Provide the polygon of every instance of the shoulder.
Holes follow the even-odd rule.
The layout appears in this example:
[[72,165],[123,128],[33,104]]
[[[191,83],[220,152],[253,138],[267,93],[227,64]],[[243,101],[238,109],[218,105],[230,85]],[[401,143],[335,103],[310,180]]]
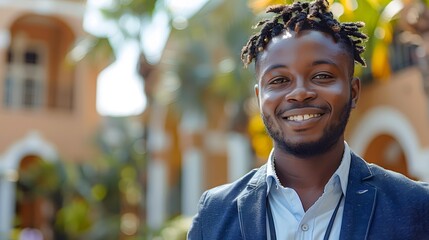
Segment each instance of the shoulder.
[[[375,164],[368,163],[358,156],[353,156],[349,176],[353,176],[351,183],[352,187],[350,193],[359,192],[363,189],[370,189],[369,194],[361,195],[360,201],[348,200],[354,204],[365,204],[372,205],[371,227],[374,230],[370,233],[373,239],[377,239],[381,236],[392,239],[423,239],[422,236],[428,237],[429,215],[429,187],[427,183],[416,181],[396,172],[388,170]],[[381,230],[386,228],[386,226],[394,226],[394,228],[387,231]]]
[[375,164],[368,164],[369,168],[370,168],[373,175],[372,183],[382,189],[392,190],[392,191],[404,193],[405,192],[411,192],[420,193],[429,198],[429,184],[425,182],[417,181],[411,179],[399,173],[389,170],[383,168]]
[[377,200],[389,205],[397,205],[406,206],[410,204],[422,209],[429,209],[429,187],[428,183],[413,180],[399,173],[385,169],[375,164],[368,163],[360,157],[355,154],[352,154],[352,159],[349,177],[349,184],[353,192],[365,186],[372,187],[377,191]]
[[[425,236],[429,233],[427,229],[429,222],[429,184],[424,182],[413,180],[399,173],[385,169],[374,164],[369,164],[369,166],[374,175],[369,183],[377,188],[377,199],[379,203],[379,207],[383,211],[385,215],[395,216],[396,221],[408,221],[408,225],[413,225],[415,233],[422,231],[416,229],[423,227]],[[413,238],[417,240],[422,238]]]
[[204,199],[200,199],[204,205],[210,203],[220,203],[227,204],[232,202],[236,200],[240,196],[246,193],[248,189],[248,187],[253,185],[255,186],[259,185],[265,181],[266,168],[264,164],[262,167],[252,170],[245,175],[239,179],[231,183],[218,186],[214,188],[207,190],[203,195]]
[[390,195],[395,193],[400,194],[409,193],[419,193],[427,198],[429,195],[429,184],[424,182],[418,181],[413,180],[404,175],[384,168],[375,164],[367,162],[359,156],[353,153],[352,156],[352,162],[350,171],[350,175],[353,175],[355,180],[362,179],[363,183],[369,184],[375,187],[380,191],[387,191]]
[[251,171],[241,178],[231,183],[219,186],[208,190],[204,192],[200,199],[197,215],[194,216],[192,225],[188,234],[188,239],[203,239],[203,237],[209,239],[238,239],[240,234],[239,228],[238,217],[237,202],[240,197],[261,186],[265,185],[266,168],[265,165],[260,168]]

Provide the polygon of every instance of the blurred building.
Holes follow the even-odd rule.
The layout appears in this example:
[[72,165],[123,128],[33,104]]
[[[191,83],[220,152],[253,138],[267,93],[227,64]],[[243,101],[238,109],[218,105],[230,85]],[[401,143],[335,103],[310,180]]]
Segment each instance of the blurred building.
[[[223,96],[225,90],[235,96],[243,82],[231,83],[235,80],[245,78],[252,89],[251,70],[243,70],[239,58],[239,52],[250,34],[242,31],[253,24],[250,12],[240,7],[247,4],[247,0],[235,1],[210,0],[204,8],[188,21],[179,18],[172,21],[176,26],[168,41],[159,65],[153,66],[143,61],[140,74],[145,77],[145,90],[148,96],[148,108],[142,117],[147,136],[146,144],[148,153],[146,184],[146,223],[152,229],[159,229],[170,217],[182,214],[190,218],[197,211],[199,197],[205,189],[235,180],[251,169],[264,163],[267,159],[255,157],[255,145],[269,145],[266,140],[254,139],[248,131],[249,118],[254,117],[256,113],[249,110],[253,99],[236,99]],[[74,42],[85,35],[82,26],[85,5],[84,0],[1,0],[0,5],[0,157],[0,239],[6,239],[17,215],[21,218],[21,227],[47,229],[52,222],[52,208],[47,201],[31,202],[17,207],[15,193],[19,172],[36,161],[58,161],[63,159],[77,162],[88,159],[95,153],[91,140],[101,120],[96,110],[96,80],[99,69],[80,63],[73,65],[67,62],[67,56]],[[404,27],[398,29],[391,49],[392,76],[380,82],[367,78],[362,90],[357,109],[353,111],[346,134],[347,139],[353,150],[369,161],[402,173],[416,179],[429,181],[429,121],[428,60],[429,50],[420,42],[402,40]],[[179,98],[194,105],[179,106],[177,102]],[[177,63],[179,57],[185,60],[183,66]],[[423,36],[424,30],[419,30],[415,34]],[[220,30],[225,30],[228,38],[221,34]],[[235,41],[229,47],[227,42]],[[201,36],[206,44],[201,44]],[[187,27],[194,30],[185,31]]]
[[80,63],[74,65],[67,61],[67,56],[76,41],[85,35],[81,25],[85,4],[85,0],[47,0],[43,1],[21,0],[1,0],[0,5],[0,130],[0,239],[8,239],[8,235],[16,216],[20,219],[18,226],[22,228],[37,228],[44,231],[45,239],[53,239],[48,235],[53,223],[54,209],[47,199],[29,200],[17,205],[15,200],[16,186],[20,171],[36,161],[57,161],[61,160],[80,161],[87,159],[95,152],[91,139],[100,120],[95,108],[96,77],[99,71]]

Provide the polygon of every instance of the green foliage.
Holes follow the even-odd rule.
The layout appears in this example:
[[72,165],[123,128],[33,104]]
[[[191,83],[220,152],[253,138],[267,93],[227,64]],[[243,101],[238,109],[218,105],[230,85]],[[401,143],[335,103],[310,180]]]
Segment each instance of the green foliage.
[[64,179],[61,175],[62,169],[61,165],[57,163],[53,163],[45,161],[39,159],[24,169],[20,170],[20,175],[18,183],[19,187],[17,197],[18,195],[18,202],[23,195],[22,191],[26,192],[25,197],[51,196],[58,190],[61,184]]
[[151,16],[154,12],[156,4],[161,1],[153,0],[113,0],[112,5],[106,8],[102,9],[102,12],[106,18],[115,19],[113,20],[118,20],[125,15],[130,14],[136,16],[142,16],[146,15]]
[[[102,152],[99,158],[79,163],[74,163],[61,161],[49,162],[39,159],[33,161],[20,171],[19,185],[17,195],[18,202],[33,199],[50,199],[57,210],[55,218],[54,232],[63,239],[118,240],[121,233],[122,216],[128,211],[138,217],[142,216],[140,210],[144,208],[143,203],[144,196],[142,182],[145,172],[145,159],[144,152],[141,152],[142,132],[135,128],[125,119],[106,119],[106,128],[101,129],[96,138],[97,144]],[[16,222],[19,226],[20,220],[17,215]],[[140,232],[141,236],[146,236],[147,232]],[[115,131],[115,134],[105,134],[110,131]],[[145,222],[137,219],[137,224]]]
[[164,240],[186,240],[187,234],[192,222],[192,218],[182,216],[178,216],[174,218],[167,222],[157,235],[157,238]]
[[[124,37],[129,38],[140,39],[140,32],[145,19],[146,20],[150,19],[153,15],[157,6],[163,4],[163,0],[112,0],[110,5],[103,7],[100,11],[103,16],[107,21],[111,20],[115,25],[119,32],[117,34],[121,33]],[[89,59],[93,65],[100,64],[98,63],[106,64],[106,60],[110,60],[114,58],[114,53],[111,45],[107,38],[103,37],[88,36],[77,41],[67,57],[70,64],[73,64],[84,59]]]
[[[391,68],[389,59],[393,57],[389,55],[391,54],[395,55],[395,53],[390,52],[388,48],[395,36],[394,35],[400,12],[409,5],[414,4],[414,1],[401,1],[375,0],[357,1],[358,7],[355,9],[350,9],[350,1],[344,0],[338,0],[334,2],[340,2],[345,8],[344,14],[340,18],[341,21],[363,21],[366,25],[364,29],[365,33],[369,36],[369,40],[366,45],[366,50],[364,54],[368,67],[364,69],[357,68],[359,73],[360,71],[364,81],[368,82],[371,80],[384,80],[390,77]],[[425,0],[426,6],[429,6],[429,1]]]
[[[91,228],[83,235],[83,239],[94,239],[113,240],[118,239],[121,231],[121,217],[124,212],[123,207],[127,206],[137,210],[143,208],[143,191],[140,180],[144,177],[145,161],[144,153],[138,152],[136,144],[142,144],[140,140],[142,136],[140,132],[130,128],[129,122],[125,119],[121,118],[106,119],[106,128],[101,129],[96,139],[102,153],[100,158],[93,161],[84,163],[79,166],[79,192],[87,201],[91,209],[90,216],[92,220]],[[106,134],[110,131],[114,131],[114,133]],[[135,215],[141,215],[137,211]]]
[[100,10],[103,15],[106,19],[110,19],[117,22],[117,26],[124,36],[140,39],[140,28],[132,30],[133,29],[129,29],[127,24],[123,24],[130,19],[134,21],[139,24],[142,24],[142,20],[146,18],[151,18],[155,10],[157,4],[161,4],[163,0],[113,0],[111,5]]
[[76,197],[68,201],[66,205],[58,211],[56,221],[56,226],[65,231],[70,237],[74,238],[84,233],[90,229],[92,224],[91,218],[89,217],[90,213],[90,207],[88,203],[83,199]]

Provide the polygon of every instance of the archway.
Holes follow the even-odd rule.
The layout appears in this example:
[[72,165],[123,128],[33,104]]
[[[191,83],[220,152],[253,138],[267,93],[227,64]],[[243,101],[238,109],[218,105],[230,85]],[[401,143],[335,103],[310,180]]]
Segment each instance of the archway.
[[23,239],[25,235],[37,235],[39,239],[50,240],[57,239],[58,235],[54,232],[55,216],[61,205],[60,188],[60,176],[57,167],[52,163],[48,162],[36,155],[28,155],[21,160],[18,170],[19,178],[16,185],[16,194],[15,209],[14,228]]
[[[352,149],[359,155],[364,156],[375,140],[376,141],[387,145],[385,150],[387,150],[389,141],[393,144],[392,139],[394,139],[403,153],[407,168],[406,168],[409,175],[423,181],[429,181],[429,149],[421,147],[417,133],[413,126],[403,114],[394,108],[386,106],[381,106],[372,109],[361,118],[360,117],[358,126],[353,129],[353,133],[349,139],[349,143]],[[386,136],[381,138],[377,140],[378,136]],[[373,151],[378,151],[375,147]]]
[[[9,239],[9,235],[13,225],[13,220],[15,215],[16,193],[16,189],[18,178],[18,173],[20,170],[21,163],[25,164],[30,159],[36,156],[48,162],[55,162],[58,158],[54,147],[42,138],[36,133],[34,132],[29,134],[22,140],[10,147],[2,157],[1,161],[0,172],[2,177],[0,177],[0,201],[0,239]],[[17,177],[3,177],[13,175]]]
[[411,178],[415,178],[416,177],[411,175],[408,169],[407,161],[404,151],[402,147],[397,140],[393,137],[387,134],[382,134],[375,137],[368,145],[367,149],[363,155],[364,159],[369,162],[374,163],[387,169],[395,171],[403,174]]

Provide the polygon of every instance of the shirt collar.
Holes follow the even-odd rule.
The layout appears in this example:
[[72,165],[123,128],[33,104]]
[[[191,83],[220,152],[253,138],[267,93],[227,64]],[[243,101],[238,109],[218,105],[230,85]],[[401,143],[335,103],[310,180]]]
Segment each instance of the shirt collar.
[[[351,151],[347,143],[344,140],[344,150],[342,158],[340,165],[331,178],[328,183],[332,181],[338,176],[343,194],[345,195],[346,193],[348,181],[349,172],[351,159]],[[273,149],[272,149],[268,158],[267,165],[267,175],[266,179],[267,187],[267,194],[269,193],[271,188],[273,184],[277,187],[282,186],[277,176],[274,168],[274,164]]]
[[267,194],[269,193],[272,186],[274,184],[277,186],[275,187],[281,186],[280,182],[275,172],[274,167],[274,162],[273,164],[274,159],[273,155],[274,151],[274,149],[272,149],[268,158],[267,165],[267,174],[266,178],[267,188]]

